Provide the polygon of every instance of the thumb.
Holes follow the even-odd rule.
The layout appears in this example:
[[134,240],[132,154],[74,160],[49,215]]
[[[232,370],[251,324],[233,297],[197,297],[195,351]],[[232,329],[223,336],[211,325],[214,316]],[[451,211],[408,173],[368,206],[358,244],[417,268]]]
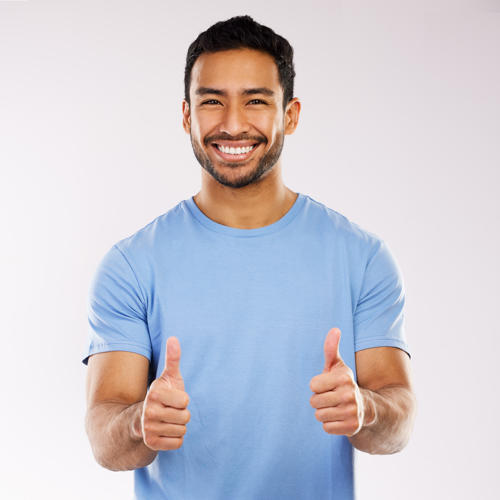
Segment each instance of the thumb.
[[184,391],[184,382],[179,367],[180,363],[181,351],[179,340],[175,337],[169,337],[167,341],[165,357],[165,365],[164,370],[160,377],[168,382],[171,387]]
[[335,327],[335,328],[330,329],[326,337],[324,344],[325,364],[323,372],[329,372],[334,365],[342,361],[339,350],[339,345],[341,333],[340,329]]

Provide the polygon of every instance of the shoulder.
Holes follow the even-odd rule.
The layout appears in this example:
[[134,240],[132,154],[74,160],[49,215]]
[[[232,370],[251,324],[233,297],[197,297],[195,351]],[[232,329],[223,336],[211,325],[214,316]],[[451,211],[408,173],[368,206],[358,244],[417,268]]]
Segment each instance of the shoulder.
[[181,201],[171,208],[128,236],[116,242],[114,246],[118,248],[125,256],[135,259],[143,255],[147,255],[155,252],[170,240],[175,239],[176,235],[185,223],[185,219],[187,215],[184,201]]
[[383,239],[378,235],[350,219],[346,216],[305,194],[306,200],[306,204],[305,211],[312,226],[319,229],[329,235],[350,254],[367,260],[372,254],[377,252],[380,247],[384,245]]

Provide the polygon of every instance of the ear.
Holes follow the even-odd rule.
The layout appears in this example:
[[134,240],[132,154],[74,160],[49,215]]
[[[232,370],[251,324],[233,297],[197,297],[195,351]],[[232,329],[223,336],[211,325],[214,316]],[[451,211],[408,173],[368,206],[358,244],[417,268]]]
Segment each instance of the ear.
[[182,102],[182,112],[183,116],[182,123],[184,129],[186,133],[190,134],[191,125],[190,108],[188,102],[184,99]]
[[299,117],[301,106],[301,104],[298,98],[294,98],[289,101],[286,107],[285,114],[285,119],[284,134],[287,135],[292,134],[295,130],[298,124]]

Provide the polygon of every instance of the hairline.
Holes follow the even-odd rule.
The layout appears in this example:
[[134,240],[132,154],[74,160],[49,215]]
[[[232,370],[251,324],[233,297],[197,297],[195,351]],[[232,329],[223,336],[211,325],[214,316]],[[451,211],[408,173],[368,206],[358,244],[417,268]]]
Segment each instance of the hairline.
[[293,97],[289,101],[285,103],[284,101],[285,97],[285,89],[281,81],[279,68],[275,56],[268,51],[264,49],[260,49],[245,45],[240,46],[231,48],[215,50],[210,50],[212,51],[205,50],[199,54],[193,62],[190,69],[189,78],[189,92],[187,96],[187,101],[190,106],[191,104],[190,93],[192,85],[192,72],[195,65],[199,58],[205,54],[215,54],[221,52],[226,52],[236,50],[250,50],[262,53],[268,55],[272,60],[275,66],[278,73],[278,82],[280,87],[282,91],[282,105],[284,110]]

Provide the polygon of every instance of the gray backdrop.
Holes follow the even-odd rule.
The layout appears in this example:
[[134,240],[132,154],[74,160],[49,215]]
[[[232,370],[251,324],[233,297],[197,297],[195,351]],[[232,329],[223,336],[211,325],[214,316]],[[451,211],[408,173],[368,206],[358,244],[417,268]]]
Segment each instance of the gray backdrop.
[[0,2],[0,162],[2,314],[1,372],[3,408],[0,413],[2,436],[0,498],[103,499],[132,497],[132,472],[110,472],[95,464],[84,429],[84,385],[86,369],[80,361],[87,343],[86,299],[90,280],[99,261],[109,247],[200,189],[200,170],[181,125],[184,59],[189,43],[212,23],[246,12],[289,39],[296,51],[296,93],[303,105],[298,131],[284,141],[284,179],[289,188],[309,195],[383,238],[390,246],[403,272],[407,293],[406,326],[419,405],[415,431],[405,451],[389,457],[356,453],[358,499],[498,499],[496,488],[499,405],[495,362],[498,358],[499,203],[500,73],[500,2],[494,1],[393,0],[280,2],[253,0],[243,11],[233,0],[208,2],[118,1]]

